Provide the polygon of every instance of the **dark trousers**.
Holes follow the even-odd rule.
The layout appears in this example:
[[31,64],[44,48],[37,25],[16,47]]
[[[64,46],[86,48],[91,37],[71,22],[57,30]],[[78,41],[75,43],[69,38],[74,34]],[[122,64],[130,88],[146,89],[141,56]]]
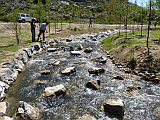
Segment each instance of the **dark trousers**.
[[35,39],[35,29],[31,29],[32,37],[32,42],[33,42],[37,41]]
[[45,41],[45,30],[41,30],[40,28],[40,31],[38,35],[37,41],[38,41],[41,34],[43,33],[43,41]]

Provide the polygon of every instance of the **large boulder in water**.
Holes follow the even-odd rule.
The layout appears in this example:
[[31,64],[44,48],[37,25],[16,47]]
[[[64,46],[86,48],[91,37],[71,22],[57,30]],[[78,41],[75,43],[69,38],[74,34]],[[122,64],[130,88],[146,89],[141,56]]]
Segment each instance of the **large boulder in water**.
[[100,80],[98,79],[94,80],[92,80],[87,82],[86,85],[86,87],[91,88],[94,90],[96,90],[100,89]]
[[61,84],[53,87],[49,87],[45,88],[44,93],[42,95],[43,97],[56,96],[65,95],[66,91],[66,87],[65,89],[64,85]]
[[16,115],[18,117],[21,119],[28,120],[26,119],[31,120],[39,120],[40,118],[40,113],[38,108],[35,108],[23,101],[21,101],[20,100],[19,105]]
[[124,115],[124,105],[125,107],[123,100],[119,99],[121,98],[115,97],[111,97],[111,98],[105,101],[103,105],[104,107],[104,111],[116,116],[120,117]]
[[70,74],[76,71],[75,68],[76,67],[71,67],[67,68],[61,71],[62,74]]

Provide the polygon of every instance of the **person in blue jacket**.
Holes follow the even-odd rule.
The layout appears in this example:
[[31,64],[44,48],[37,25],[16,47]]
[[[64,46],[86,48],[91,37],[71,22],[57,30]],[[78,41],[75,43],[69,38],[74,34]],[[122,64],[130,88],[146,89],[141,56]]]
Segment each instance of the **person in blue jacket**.
[[45,22],[44,24],[43,22],[40,28],[40,31],[38,35],[37,42],[39,41],[39,38],[42,33],[43,35],[43,41],[45,41],[45,30],[47,34],[48,33],[46,27],[49,23],[50,22]]

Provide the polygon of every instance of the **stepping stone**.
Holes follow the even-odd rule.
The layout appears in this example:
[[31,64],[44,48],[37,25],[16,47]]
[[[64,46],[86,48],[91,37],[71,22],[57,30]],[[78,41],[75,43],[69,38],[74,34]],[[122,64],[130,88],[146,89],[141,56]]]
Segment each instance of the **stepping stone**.
[[50,74],[51,71],[49,70],[44,70],[42,71],[37,72],[41,74],[43,75],[47,75]]
[[62,74],[70,74],[74,72],[75,72],[75,67],[71,67],[67,68],[61,71]]
[[71,51],[71,53],[70,51],[71,55],[81,55],[81,52],[79,51]]
[[43,97],[56,96],[65,95],[66,93],[66,87],[65,89],[64,85],[61,84],[53,87],[49,87],[45,88],[44,93],[42,95]]
[[47,52],[55,52],[56,50],[56,48],[48,48]]

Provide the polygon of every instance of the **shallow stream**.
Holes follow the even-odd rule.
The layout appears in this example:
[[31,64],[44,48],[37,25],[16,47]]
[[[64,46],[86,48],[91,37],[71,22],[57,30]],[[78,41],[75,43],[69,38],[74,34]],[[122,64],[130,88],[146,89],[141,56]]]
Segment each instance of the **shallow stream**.
[[[61,43],[56,45],[57,51],[60,54],[55,54],[46,50],[42,53],[33,57],[29,62],[26,67],[26,69],[19,74],[14,85],[10,88],[8,92],[8,96],[6,100],[11,104],[8,111],[8,116],[14,116],[18,105],[18,101],[24,101],[28,103],[41,109],[42,113],[41,120],[72,120],[84,115],[89,114],[95,118],[95,120],[114,120],[119,119],[112,116],[106,115],[103,108],[103,103],[112,96],[116,96],[124,100],[125,106],[125,113],[123,117],[124,120],[159,120],[154,115],[154,108],[160,105],[160,89],[159,85],[147,82],[140,80],[138,76],[136,76],[122,72],[108,59],[106,63],[101,63],[95,62],[91,59],[107,55],[99,48],[101,40],[97,37],[97,41],[92,41],[89,37],[85,36],[80,36],[78,37],[73,37],[73,42],[68,42],[64,41]],[[66,96],[62,97],[53,97],[43,98],[42,94],[45,88],[55,86],[60,84],[63,84],[67,90]],[[89,53],[85,53],[84,50],[80,50],[82,54],[76,56],[70,54],[70,51],[62,49],[64,47],[73,46],[74,50],[76,50],[80,43],[84,49],[89,47],[93,47],[93,52]],[[93,90],[85,87],[85,85],[89,80],[93,80],[95,79],[100,79],[101,83],[101,89],[97,90]],[[130,95],[125,93],[127,86],[132,84],[141,87],[141,91],[144,91],[141,94],[137,93]],[[96,75],[94,74],[89,74],[88,69],[94,67],[105,68],[105,73]],[[61,72],[63,69],[74,66],[76,70],[75,74],[69,75],[62,75]],[[48,64],[51,59],[58,59],[60,58],[66,58],[66,60],[61,60],[61,66],[49,66]],[[42,75],[37,72],[42,70],[51,70],[51,74],[47,75]],[[48,82],[44,84],[33,85],[35,80],[44,80]],[[125,79],[123,80],[119,80],[111,79],[118,75],[123,75]],[[79,65],[73,64],[79,61],[85,61],[86,64]],[[34,60],[37,58],[41,58],[43,60]]]

